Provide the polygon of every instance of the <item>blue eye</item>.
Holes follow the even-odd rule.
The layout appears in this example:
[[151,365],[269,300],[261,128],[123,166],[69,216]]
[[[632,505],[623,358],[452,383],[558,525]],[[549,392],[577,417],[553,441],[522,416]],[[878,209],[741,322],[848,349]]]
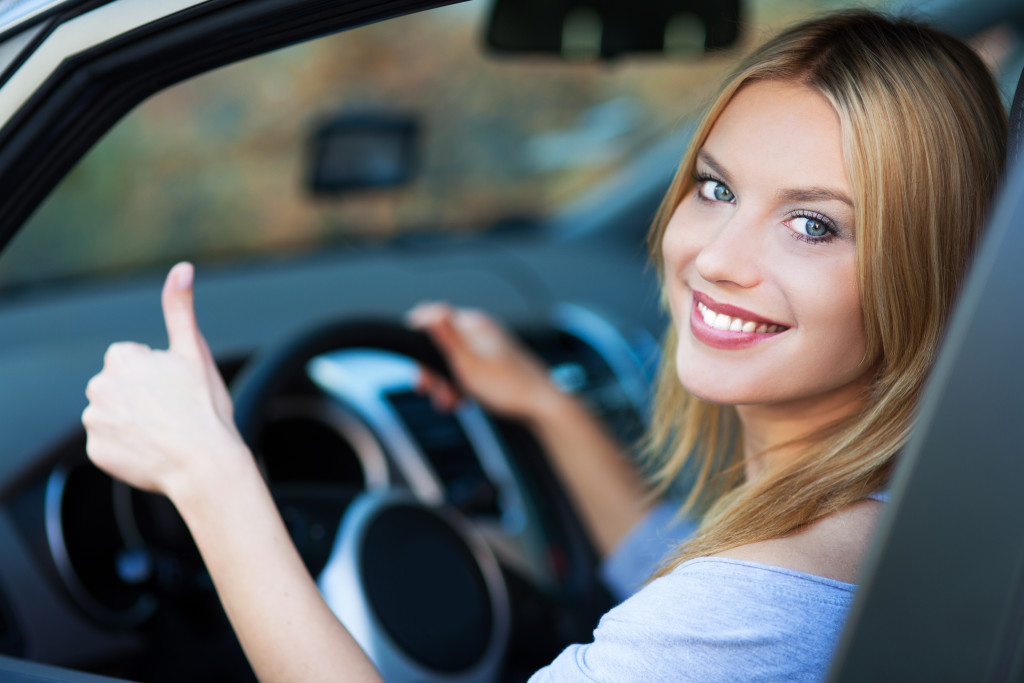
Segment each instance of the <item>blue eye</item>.
[[810,237],[822,237],[826,235],[830,232],[829,227],[824,221],[810,217],[802,216],[794,219],[791,222],[792,227],[798,232]]
[[719,181],[708,178],[700,178],[698,186],[698,192],[702,198],[712,201],[716,201],[730,203],[735,200],[735,196],[729,188]]
[[785,221],[785,225],[792,231],[793,237],[812,244],[827,242],[836,237],[839,233],[834,223],[828,217],[818,214],[797,215]]

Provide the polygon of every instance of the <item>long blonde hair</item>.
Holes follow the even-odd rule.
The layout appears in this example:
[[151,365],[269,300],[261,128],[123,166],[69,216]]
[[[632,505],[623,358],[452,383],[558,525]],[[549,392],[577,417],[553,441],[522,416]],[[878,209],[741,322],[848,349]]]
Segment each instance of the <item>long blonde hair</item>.
[[1007,130],[1006,116],[990,74],[977,56],[958,40],[913,22],[855,10],[812,20],[786,31],[749,56],[725,83],[698,127],[648,238],[652,258],[661,269],[661,242],[668,220],[685,193],[692,191],[696,156],[719,115],[742,85],[755,81],[795,82],[815,89],[831,103],[840,118],[844,161],[852,187],[855,212],[859,290],[869,358],[875,373],[861,412],[795,443],[797,453],[774,464],[754,481],[744,481],[738,420],[734,407],[709,404],[687,393],[677,379],[675,363],[676,330],[668,329],[648,446],[656,464],[655,475],[663,488],[685,471],[694,483],[685,507],[703,516],[700,530],[655,575],[666,574],[684,561],[753,542],[785,536],[882,488],[911,428],[922,387],[936,353],[947,318],[983,226],[986,209],[1002,168]]

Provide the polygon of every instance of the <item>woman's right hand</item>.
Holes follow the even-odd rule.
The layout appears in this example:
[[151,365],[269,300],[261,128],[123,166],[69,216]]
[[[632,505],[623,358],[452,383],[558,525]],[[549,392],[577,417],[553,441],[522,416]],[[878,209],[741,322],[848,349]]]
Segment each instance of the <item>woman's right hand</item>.
[[[577,508],[601,555],[607,555],[646,513],[646,487],[627,459],[622,457],[622,447],[578,399],[561,391],[551,379],[545,365],[497,322],[480,311],[454,308],[446,304],[431,303],[418,306],[409,313],[409,324],[427,332],[447,359],[459,389],[498,415],[525,421],[532,429]],[[449,382],[428,371],[423,371],[419,389],[430,395],[439,409],[450,410],[458,403],[459,395]]]
[[550,379],[546,366],[494,319],[478,310],[455,308],[445,303],[425,303],[417,306],[408,314],[408,324],[429,334],[450,365],[458,390],[442,378],[426,369],[422,371],[420,389],[431,396],[436,406],[443,410],[452,410],[458,403],[461,391],[479,402],[487,409],[501,416],[529,421],[543,415],[547,407],[563,395]]

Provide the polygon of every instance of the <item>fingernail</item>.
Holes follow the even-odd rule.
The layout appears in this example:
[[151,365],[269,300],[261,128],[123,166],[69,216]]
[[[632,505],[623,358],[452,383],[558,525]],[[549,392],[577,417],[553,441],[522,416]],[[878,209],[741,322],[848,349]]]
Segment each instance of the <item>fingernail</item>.
[[186,291],[192,288],[194,277],[194,268],[191,263],[185,262],[175,265],[175,287],[180,291]]

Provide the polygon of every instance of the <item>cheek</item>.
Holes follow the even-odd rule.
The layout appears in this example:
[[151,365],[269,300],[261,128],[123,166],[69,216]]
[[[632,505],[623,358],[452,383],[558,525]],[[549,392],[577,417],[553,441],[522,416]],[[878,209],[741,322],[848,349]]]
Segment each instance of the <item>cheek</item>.
[[822,333],[814,340],[814,344],[832,351],[819,355],[822,370],[842,368],[845,373],[862,368],[866,347],[866,337],[864,329],[862,309],[857,284],[855,265],[851,262],[832,269],[833,277],[823,281],[829,284],[816,290],[814,300],[810,305],[815,309],[822,312],[819,323],[814,327]]
[[842,320],[841,326],[845,334],[849,334],[851,338],[851,343],[855,343],[859,348],[863,349],[865,345],[865,339],[862,308],[860,298],[855,261],[855,257],[851,255],[849,261],[841,271],[841,275],[835,286],[836,291],[837,311]]
[[685,272],[693,259],[692,250],[687,241],[686,230],[678,209],[666,228],[661,241],[661,252],[664,277],[664,285],[662,290],[663,302],[667,304],[670,315],[678,326],[680,323],[680,316],[688,314],[690,298]]
[[678,275],[696,256],[698,248],[694,241],[695,237],[693,227],[694,223],[689,209],[688,202],[684,200],[677,207],[669,221],[661,240],[661,251],[666,278]]

